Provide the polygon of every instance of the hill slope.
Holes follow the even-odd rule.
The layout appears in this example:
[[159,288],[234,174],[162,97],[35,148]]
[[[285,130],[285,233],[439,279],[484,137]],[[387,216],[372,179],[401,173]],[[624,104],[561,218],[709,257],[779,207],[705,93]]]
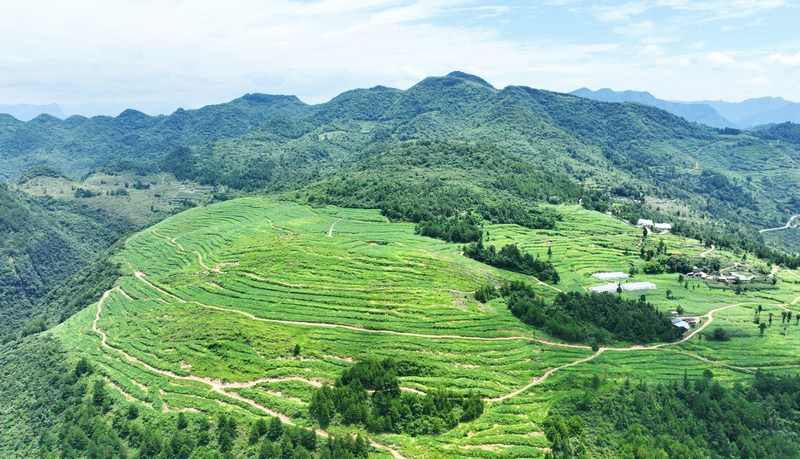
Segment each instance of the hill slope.
[[[549,302],[561,291],[578,292],[598,283],[590,274],[646,264],[637,255],[642,232],[610,217],[572,205],[548,207],[562,216],[555,229],[531,230],[514,225],[493,225],[486,228],[487,241],[500,247],[511,242],[537,257],[550,257],[563,276],[559,286],[541,284],[530,277],[492,268],[461,256],[459,246],[415,235],[413,224],[389,222],[375,211],[330,207],[316,208],[252,197],[187,211],[129,238],[114,260],[122,266],[122,275],[102,299],[51,331],[73,358],[85,355],[115,406],[106,417],[108,422],[134,404],[142,416],[171,426],[180,412],[194,425],[205,416],[234,413],[239,429],[231,447],[244,456],[255,455],[265,440],[248,441],[248,431],[258,419],[277,417],[285,424],[316,428],[317,434],[359,432],[371,439],[374,457],[432,455],[440,457],[543,457],[553,440],[546,435],[548,406],[563,394],[579,395],[594,375],[613,387],[629,377],[653,383],[674,381],[677,367],[694,378],[710,368],[720,381],[750,381],[748,371],[762,367],[789,374],[797,370],[791,352],[781,353],[765,343],[784,343],[780,348],[793,350],[800,336],[794,324],[783,337],[774,327],[761,338],[751,320],[758,302],[766,313],[776,314],[799,294],[794,271],[780,271],[778,285],[740,293],[693,281],[690,289],[676,283],[674,274],[640,274],[636,280],[654,282],[656,289],[622,294],[635,299],[643,292],[661,311],[681,305],[689,316],[698,316],[701,322],[684,341],[647,346],[613,343],[596,351],[585,345],[564,343],[519,321],[509,311],[505,297],[480,304],[471,293],[486,284],[512,280],[528,282],[542,299]],[[339,419],[322,427],[309,411],[321,384],[332,383],[356,362],[388,357],[395,361],[400,391],[410,400],[447,389],[458,395],[479,394],[486,406],[479,417],[449,425],[427,417],[425,423],[405,426],[397,433]],[[647,237],[642,247],[647,250],[666,245],[668,256],[684,255],[698,263],[709,252],[695,241],[667,234]],[[697,337],[713,323],[738,334],[724,345]],[[740,255],[720,250],[714,256],[724,264],[740,260]],[[140,447],[124,438],[121,447],[133,455]],[[215,450],[223,448],[218,430],[210,443]],[[662,292],[672,289],[674,299],[667,299]],[[59,442],[47,447],[60,451]],[[405,429],[418,429],[413,437]]]

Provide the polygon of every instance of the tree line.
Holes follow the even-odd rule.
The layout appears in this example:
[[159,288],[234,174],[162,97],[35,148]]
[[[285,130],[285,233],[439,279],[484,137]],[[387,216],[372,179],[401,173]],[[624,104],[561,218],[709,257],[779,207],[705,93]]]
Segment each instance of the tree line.
[[642,297],[637,300],[630,300],[617,295],[579,292],[561,293],[549,304],[535,293],[533,287],[521,281],[514,281],[503,284],[499,289],[491,285],[485,286],[476,291],[475,297],[478,301],[485,302],[498,297],[503,298],[512,314],[526,324],[546,330],[549,334],[571,342],[582,342],[595,346],[599,344],[615,341],[625,341],[637,343],[645,343],[657,341],[673,341],[681,336],[683,331],[673,326],[670,318],[664,313],[660,312]]
[[559,275],[552,263],[539,260],[528,253],[523,254],[516,244],[510,244],[503,247],[498,251],[494,245],[485,246],[482,240],[468,244],[464,248],[464,255],[482,263],[499,268],[532,276],[540,280],[557,284],[560,279]]
[[326,385],[315,391],[309,407],[310,416],[323,427],[333,424],[352,425],[363,425],[368,431],[378,433],[403,433],[411,435],[437,434],[453,428],[460,422],[466,422],[475,419],[483,413],[484,401],[475,393],[460,395],[450,391],[438,390],[424,396],[399,390],[398,365],[391,359],[368,358],[345,370],[335,382],[333,387]]
[[759,371],[746,383],[727,387],[713,380],[713,373],[706,369],[702,377],[690,379],[685,373],[682,381],[656,385],[625,383],[607,390],[591,390],[558,399],[544,423],[545,432],[552,445],[551,458],[593,457],[636,458],[777,458],[800,457],[800,415],[800,378],[796,376],[779,376]]

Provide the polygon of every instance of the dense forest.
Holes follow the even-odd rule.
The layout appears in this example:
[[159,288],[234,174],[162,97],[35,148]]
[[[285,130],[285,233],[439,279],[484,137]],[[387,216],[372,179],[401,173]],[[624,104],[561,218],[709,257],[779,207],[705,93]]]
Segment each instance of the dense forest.
[[363,425],[371,432],[405,433],[410,435],[437,434],[455,427],[459,423],[475,419],[483,413],[484,403],[478,394],[459,395],[446,390],[441,390],[422,396],[415,393],[401,391],[398,378],[398,365],[391,359],[366,359],[345,370],[332,387],[324,386],[316,391],[309,406],[310,415],[323,427],[336,422],[347,425]]
[[581,293],[577,292],[561,293],[549,304],[535,293],[532,287],[524,282],[514,281],[504,284],[498,289],[490,285],[476,291],[475,298],[483,302],[502,296],[512,313],[526,324],[545,329],[549,333],[566,341],[587,343],[593,345],[615,341],[624,341],[638,343],[646,343],[658,341],[673,341],[681,336],[682,330],[673,326],[670,318],[642,298],[638,300],[629,300],[614,294]]
[[493,245],[485,246],[481,239],[464,247],[464,255],[483,263],[499,268],[532,276],[542,281],[557,284],[560,280],[559,276],[552,263],[542,261],[527,253],[523,254],[516,244],[510,244],[503,247],[498,251]]
[[591,457],[638,458],[726,458],[737,457],[760,458],[787,458],[800,456],[800,378],[777,376],[759,371],[750,382],[727,387],[713,379],[713,374],[707,370],[704,378],[694,379],[687,378],[664,385],[633,384],[628,381],[618,387],[602,390],[593,390],[561,398],[556,402],[544,424],[547,437],[553,442],[552,458]]

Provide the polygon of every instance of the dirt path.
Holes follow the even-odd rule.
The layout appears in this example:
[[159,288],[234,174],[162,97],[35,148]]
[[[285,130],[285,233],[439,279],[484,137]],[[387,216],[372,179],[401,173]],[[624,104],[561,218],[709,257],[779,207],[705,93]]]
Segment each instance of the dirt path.
[[[533,387],[542,383],[547,380],[550,376],[558,371],[593,360],[605,352],[626,352],[663,349],[664,347],[677,345],[685,342],[692,338],[709,326],[713,321],[713,314],[720,311],[748,304],[756,304],[754,303],[737,303],[712,310],[703,316],[708,319],[701,326],[691,333],[678,341],[667,343],[662,343],[650,346],[642,346],[638,345],[625,348],[612,348],[602,347],[592,355],[549,370],[542,375],[533,379],[530,383],[515,391],[499,397],[483,399],[488,402],[501,402],[507,400],[523,393]],[[708,363],[713,363],[710,359]]]
[[[376,333],[432,339],[453,339],[479,341],[505,341],[520,340],[538,342],[549,346],[589,350],[590,346],[555,342],[540,338],[521,336],[497,337],[478,337],[455,335],[438,335],[375,329],[368,329],[348,325],[329,323],[296,321],[277,319],[262,318],[247,312],[243,311],[204,304],[196,301],[187,302],[155,286],[144,278],[143,273],[137,272],[135,276],[152,288],[183,303],[190,303],[205,308],[244,316],[252,320],[270,323],[327,328],[338,328],[367,333]],[[500,397],[486,398],[486,402],[500,402],[521,394],[534,386],[542,383],[554,373],[560,370],[591,361],[605,352],[626,352],[650,350],[656,350],[684,343],[703,331],[713,323],[715,313],[732,308],[755,303],[749,302],[743,302],[716,308],[703,315],[697,317],[706,319],[699,327],[678,341],[647,346],[637,345],[623,348],[603,347],[592,355],[549,370],[544,374],[539,376],[523,387]],[[237,385],[226,387],[251,387],[259,383],[251,382],[249,383],[233,383]],[[791,304],[800,302],[799,296]]]
[[156,230],[153,230],[152,233],[159,237],[167,240],[174,245],[181,251],[187,253],[192,253],[197,256],[199,264],[207,271],[214,271],[215,269],[205,264],[203,257],[201,253],[196,251],[189,251],[184,248],[181,244],[177,242],[177,238],[171,238],[161,233]]
[[336,224],[342,220],[341,218],[333,222],[328,231],[327,236],[328,237],[333,237],[333,231]]
[[483,399],[488,402],[501,402],[509,399],[521,394],[534,386],[542,383],[554,373],[560,370],[593,360],[605,351],[601,347],[595,354],[549,370],[542,375],[534,379],[528,384],[517,390],[508,394],[494,398]]
[[[107,344],[107,336],[98,325],[102,312],[103,305],[112,292],[122,292],[118,285],[104,293],[98,302],[95,318],[92,324],[92,330],[101,337],[101,346],[119,354],[129,361],[137,364],[152,372],[173,379],[198,382],[208,385],[212,391],[220,395],[237,400],[278,419],[283,423],[292,426],[297,426],[287,415],[275,411],[253,400],[244,397],[234,392],[230,392],[225,389],[252,387],[261,382],[291,380],[299,380],[303,378],[295,378],[277,379],[265,378],[245,383],[230,383],[226,384],[216,380],[191,375],[187,376],[179,375],[173,372],[156,368],[118,348]],[[395,459],[406,459],[397,451],[370,439],[370,445],[376,448],[389,451]],[[331,437],[330,433],[321,429],[314,429],[316,434],[325,438]],[[311,380],[303,380],[307,383]],[[136,276],[143,280],[142,277]]]
[[789,218],[789,219],[785,225],[780,227],[771,228],[763,229],[759,230],[760,233],[764,233],[768,232],[781,230],[790,228],[792,223],[795,219],[800,218],[800,215],[794,215]]
[[708,254],[715,250],[715,247],[712,243],[711,248],[701,253],[700,256],[701,258],[705,258]]
[[368,329],[356,326],[332,323],[296,321],[291,320],[263,318],[244,311],[205,304],[195,301],[187,301],[172,294],[149,282],[145,277],[144,273],[136,271],[135,277],[158,292],[181,303],[190,303],[201,307],[224,312],[241,315],[250,319],[263,322],[322,328],[337,328],[366,333],[378,333],[430,339],[456,339],[478,341],[511,341],[518,340],[538,342],[547,345],[561,347],[581,349],[590,349],[590,346],[557,342],[529,336],[483,337],[452,335],[427,334],[378,329]]

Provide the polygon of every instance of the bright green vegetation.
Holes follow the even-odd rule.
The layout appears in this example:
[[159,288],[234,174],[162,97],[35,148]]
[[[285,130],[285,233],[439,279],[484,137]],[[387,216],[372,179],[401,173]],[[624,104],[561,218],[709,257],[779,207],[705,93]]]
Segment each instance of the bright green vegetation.
[[790,228],[782,230],[763,233],[762,236],[769,246],[783,249],[793,254],[800,254],[800,227],[794,226]]
[[[188,210],[129,238],[113,259],[123,274],[99,304],[86,308],[48,334],[59,339],[70,356],[85,356],[119,407],[109,410],[123,412],[133,403],[147,422],[165,423],[183,411],[190,423],[209,417],[210,449],[219,452],[219,415],[226,412],[237,422],[230,449],[240,455],[263,447],[267,435],[248,441],[259,419],[269,424],[275,416],[304,428],[316,428],[335,435],[358,433],[376,442],[369,449],[375,457],[390,457],[390,448],[404,457],[543,457],[551,446],[545,421],[553,403],[597,385],[601,398],[627,380],[669,384],[683,377],[697,378],[710,369],[722,386],[749,381],[757,368],[794,375],[800,327],[780,325],[780,309],[800,295],[800,274],[780,269],[775,288],[738,292],[693,280],[687,289],[673,274],[636,275],[634,280],[654,282],[656,291],[624,292],[619,297],[637,303],[641,294],[662,313],[680,307],[690,316],[712,315],[713,323],[704,335],[721,326],[732,339],[712,342],[697,335],[683,343],[642,347],[617,337],[609,348],[564,343],[545,329],[528,326],[513,315],[505,297],[475,301],[474,292],[484,286],[524,280],[548,306],[558,299],[560,290],[577,293],[601,283],[590,276],[597,271],[626,270],[647,263],[640,256],[641,230],[606,216],[574,206],[546,206],[560,216],[554,229],[530,229],[515,225],[487,225],[485,238],[500,246],[516,243],[521,252],[549,260],[563,275],[559,286],[539,284],[530,276],[494,268],[461,255],[460,245],[416,235],[414,223],[391,223],[377,211],[331,207],[313,209],[302,205],[251,197]],[[644,248],[697,260],[708,249],[676,234],[652,234],[644,240]],[[741,262],[742,255],[719,249],[708,254],[725,267]],[[763,321],[771,311],[775,320],[762,336],[752,318],[760,303]],[[360,369],[391,359],[379,382]],[[391,407],[412,412],[413,422],[395,423]],[[594,444],[590,435],[586,448],[603,452],[619,443]],[[475,418],[465,414],[482,398],[483,412]],[[368,393],[387,385],[391,390],[380,396]],[[132,456],[141,448],[123,440]],[[364,409],[347,411],[356,399]],[[748,260],[747,265],[761,266],[760,260]]]

